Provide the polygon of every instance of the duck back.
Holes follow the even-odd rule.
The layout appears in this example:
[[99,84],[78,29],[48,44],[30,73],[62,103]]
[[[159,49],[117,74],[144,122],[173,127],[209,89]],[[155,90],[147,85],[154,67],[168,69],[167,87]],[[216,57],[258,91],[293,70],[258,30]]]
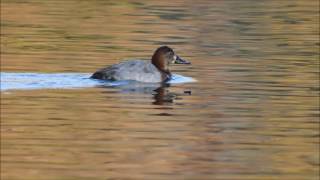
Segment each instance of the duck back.
[[110,80],[116,81],[119,80],[132,80],[144,82],[155,83],[162,82],[162,76],[160,71],[151,63],[147,61],[139,60],[130,60],[101,69],[95,72],[95,73],[90,77],[95,79]]

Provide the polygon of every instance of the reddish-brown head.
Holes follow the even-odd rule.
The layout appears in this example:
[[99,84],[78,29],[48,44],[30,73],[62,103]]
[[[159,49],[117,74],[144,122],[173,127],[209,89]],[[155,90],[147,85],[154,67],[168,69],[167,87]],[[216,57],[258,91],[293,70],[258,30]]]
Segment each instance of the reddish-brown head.
[[158,68],[163,74],[163,77],[166,78],[171,77],[171,74],[168,68],[169,64],[173,63],[178,64],[189,64],[191,63],[182,59],[178,56],[175,53],[170,47],[166,46],[161,46],[155,51],[152,57],[152,64]]
[[170,47],[166,46],[161,46],[155,51],[152,57],[152,64],[153,64],[160,70],[168,70],[168,65],[172,63],[179,64],[189,64],[191,63],[187,61],[182,59],[178,56],[175,53]]
[[167,46],[161,46],[155,51],[152,57],[152,64],[156,66],[159,70],[164,71],[168,70],[168,66],[171,58],[173,60],[174,55],[174,51],[170,48]]

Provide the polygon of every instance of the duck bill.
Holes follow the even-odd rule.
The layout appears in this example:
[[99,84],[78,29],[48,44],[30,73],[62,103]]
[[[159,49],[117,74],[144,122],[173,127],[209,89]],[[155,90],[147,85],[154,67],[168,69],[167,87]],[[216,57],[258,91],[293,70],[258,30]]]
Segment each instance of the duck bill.
[[191,64],[191,63],[183,59],[178,56],[176,56],[176,60],[173,62],[176,64]]

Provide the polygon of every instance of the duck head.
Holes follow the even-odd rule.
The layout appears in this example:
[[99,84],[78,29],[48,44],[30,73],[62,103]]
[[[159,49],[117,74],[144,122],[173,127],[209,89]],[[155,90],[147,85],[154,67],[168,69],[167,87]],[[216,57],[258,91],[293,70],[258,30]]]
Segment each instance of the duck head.
[[191,63],[179,57],[170,47],[166,46],[161,46],[155,51],[152,57],[152,64],[154,65],[162,72],[166,79],[170,78],[171,76],[171,74],[168,67],[169,67],[170,64],[191,64]]

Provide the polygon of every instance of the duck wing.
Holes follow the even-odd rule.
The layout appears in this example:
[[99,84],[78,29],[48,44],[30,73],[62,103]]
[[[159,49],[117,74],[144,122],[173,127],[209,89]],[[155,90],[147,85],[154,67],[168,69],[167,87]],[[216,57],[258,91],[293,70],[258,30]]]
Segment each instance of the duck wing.
[[104,68],[97,71],[90,77],[95,79],[112,80],[134,80],[144,82],[160,82],[161,80],[161,74],[157,68],[151,63],[146,61],[140,60],[129,60],[131,61],[127,61]]

